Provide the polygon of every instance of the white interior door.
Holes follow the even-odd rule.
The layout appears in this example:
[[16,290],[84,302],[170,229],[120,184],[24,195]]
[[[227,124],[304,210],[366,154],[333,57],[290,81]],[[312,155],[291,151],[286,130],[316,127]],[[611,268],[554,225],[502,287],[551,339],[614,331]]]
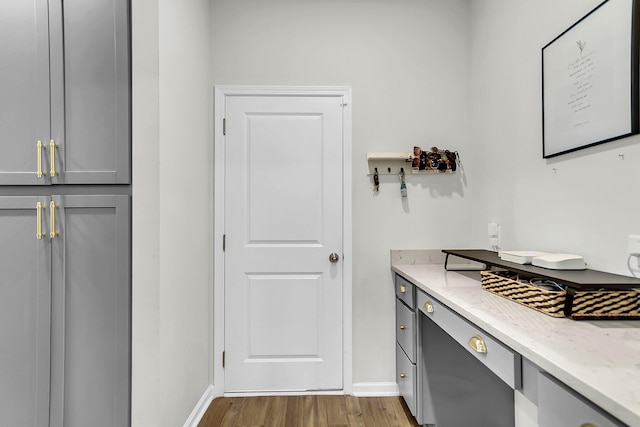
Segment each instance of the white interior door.
[[[227,96],[225,102],[226,131],[225,140],[225,330],[225,392],[262,392],[342,389],[343,365],[343,100],[340,96]],[[331,261],[330,254],[336,254],[338,258]]]

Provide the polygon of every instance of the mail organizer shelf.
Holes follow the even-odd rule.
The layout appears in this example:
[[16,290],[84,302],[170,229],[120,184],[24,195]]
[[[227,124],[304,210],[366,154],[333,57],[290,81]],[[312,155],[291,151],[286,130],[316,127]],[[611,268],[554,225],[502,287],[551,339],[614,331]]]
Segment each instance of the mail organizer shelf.
[[553,317],[569,317],[573,319],[640,319],[640,291],[632,289],[626,290],[578,290],[568,287],[564,290],[549,290],[527,282],[529,278],[509,272],[497,272],[481,271],[483,289]]
[[446,253],[445,267],[446,269],[449,256],[454,256],[478,262],[484,264],[488,267],[499,267],[516,273],[527,274],[544,279],[556,281],[575,289],[584,290],[595,290],[603,288],[608,289],[621,289],[640,288],[640,279],[590,269],[580,270],[553,270],[531,265],[525,265],[501,260],[497,252],[487,250],[471,249],[446,249],[441,252]]
[[[483,289],[553,317],[569,317],[573,319],[640,319],[640,279],[591,270],[567,271],[546,269],[539,267],[514,263],[501,260],[496,252],[481,250],[443,250],[447,254],[446,269],[449,255],[457,256],[485,264],[488,270],[481,271]],[[551,289],[533,284],[546,281],[557,283],[563,288]],[[489,271],[490,266],[502,271]]]

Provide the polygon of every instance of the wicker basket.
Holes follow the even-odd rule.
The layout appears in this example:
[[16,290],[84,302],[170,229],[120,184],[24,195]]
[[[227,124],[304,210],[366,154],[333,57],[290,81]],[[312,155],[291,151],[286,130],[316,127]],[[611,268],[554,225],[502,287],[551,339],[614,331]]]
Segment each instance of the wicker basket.
[[533,285],[514,280],[514,274],[506,272],[496,272],[482,271],[482,288],[488,291],[553,317],[570,317],[574,319],[640,319],[640,292],[632,289],[628,290],[612,290],[580,291],[570,288],[565,291],[553,291],[542,289]]
[[564,317],[564,309],[566,300],[567,292],[563,291],[549,291],[529,284],[516,281],[509,277],[486,271],[481,272],[483,289],[553,317]]
[[633,290],[622,290],[602,291],[576,291],[571,302],[571,308],[570,317],[574,319],[640,319],[640,292]]

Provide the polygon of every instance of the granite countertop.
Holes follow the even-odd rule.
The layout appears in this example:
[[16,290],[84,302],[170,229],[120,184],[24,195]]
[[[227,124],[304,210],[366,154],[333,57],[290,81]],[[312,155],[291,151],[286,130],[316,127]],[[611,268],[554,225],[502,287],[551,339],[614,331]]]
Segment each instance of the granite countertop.
[[445,305],[482,329],[622,421],[633,426],[640,426],[640,320],[610,320],[578,321],[565,318],[553,318],[481,289],[479,272],[462,272],[444,271],[443,258],[437,251],[391,251],[391,268]]

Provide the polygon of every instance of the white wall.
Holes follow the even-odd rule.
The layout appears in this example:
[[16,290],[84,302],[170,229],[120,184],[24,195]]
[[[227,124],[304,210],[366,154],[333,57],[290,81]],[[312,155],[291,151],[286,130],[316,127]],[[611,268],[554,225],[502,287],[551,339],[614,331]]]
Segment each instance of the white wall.
[[353,90],[353,169],[354,261],[353,288],[354,382],[394,381],[395,358],[394,335],[395,324],[393,288],[389,264],[389,248],[414,248],[467,247],[470,238],[472,213],[468,197],[472,181],[465,172],[444,176],[408,176],[409,198],[401,200],[397,176],[382,176],[379,195],[372,192],[372,179],[366,175],[366,153],[378,151],[411,151],[414,145],[454,149],[470,162],[467,104],[469,98],[468,5],[467,0],[405,0],[401,1],[363,0],[212,0],[212,80],[216,85],[272,85],[351,86]]
[[547,160],[542,159],[541,124],[541,48],[600,3],[600,0],[544,0],[538,1],[512,0],[471,1],[471,113],[472,133],[477,142],[474,162],[468,166],[483,191],[474,193],[474,245],[483,246],[487,240],[487,221],[498,220],[501,224],[503,249],[531,249],[582,254],[592,268],[627,275],[627,235],[640,232],[640,198],[635,197],[636,185],[640,180],[640,137],[635,136]]
[[211,175],[211,120],[212,88],[209,71],[209,0],[132,0],[133,51],[133,334],[132,425],[143,427],[173,427],[182,425],[210,383],[211,308],[211,254],[210,245],[212,180]]
[[142,427],[158,425],[159,409],[158,393],[159,387],[159,277],[159,157],[154,142],[159,140],[159,111],[158,104],[159,92],[158,35],[159,27],[157,2],[150,0],[134,0],[132,4],[132,135],[133,197],[132,204],[133,264],[132,293],[132,425]]

